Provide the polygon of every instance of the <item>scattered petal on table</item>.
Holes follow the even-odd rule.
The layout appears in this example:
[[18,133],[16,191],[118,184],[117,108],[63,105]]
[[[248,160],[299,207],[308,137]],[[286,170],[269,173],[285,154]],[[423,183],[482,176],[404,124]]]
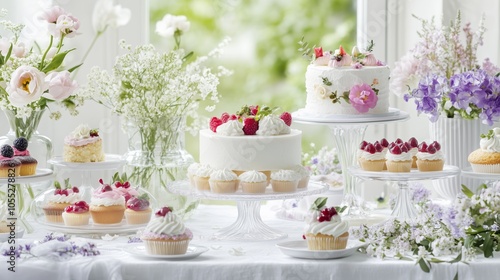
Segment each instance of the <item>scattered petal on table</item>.
[[232,248],[228,251],[230,255],[237,256],[242,256],[246,254],[244,253],[246,253],[244,249],[240,247],[236,248]]

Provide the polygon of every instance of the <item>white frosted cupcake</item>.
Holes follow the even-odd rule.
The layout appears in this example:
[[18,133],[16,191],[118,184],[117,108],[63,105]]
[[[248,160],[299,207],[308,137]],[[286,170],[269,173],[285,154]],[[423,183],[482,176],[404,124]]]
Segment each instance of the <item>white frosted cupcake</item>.
[[300,182],[299,180],[298,188],[306,188],[308,185],[310,177],[310,173],[308,169],[301,165],[297,165],[292,168],[293,171],[297,172],[300,177]]
[[297,190],[300,179],[300,175],[296,172],[292,170],[279,170],[271,173],[271,182],[272,188],[274,192],[294,192]]
[[386,162],[387,168],[389,172],[410,172],[412,165],[412,155],[409,151],[408,147],[404,143],[402,144],[391,143],[389,147],[389,151],[386,156]]
[[46,222],[57,223],[63,223],[62,213],[66,207],[82,199],[81,198],[78,187],[74,187],[70,188],[69,184],[67,182],[65,188],[62,188],[59,182],[54,181],[55,190],[52,194],[48,194],[45,199],[45,204],[42,208],[45,214]]
[[242,187],[242,191],[245,193],[264,193],[268,183],[266,174],[253,170],[251,171],[247,171],[243,173],[239,176],[240,184]]
[[197,172],[197,171],[201,165],[201,164],[198,163],[196,162],[189,165],[189,167],[187,169],[187,176],[189,180],[192,187],[195,187],[195,176]]
[[233,193],[237,191],[239,182],[238,177],[234,172],[228,169],[218,170],[214,171],[210,174],[209,183],[210,188],[211,192],[218,193]]
[[120,192],[113,188],[108,184],[104,184],[101,178],[101,187],[95,190],[92,195],[91,199],[90,208],[90,213],[92,217],[94,223],[101,224],[114,224],[119,223],[123,220],[124,216],[125,206],[125,198]]
[[200,165],[196,171],[195,175],[193,176],[194,178],[194,183],[198,191],[210,191],[210,187],[209,182],[210,175],[213,171],[213,170],[210,166],[206,165]]

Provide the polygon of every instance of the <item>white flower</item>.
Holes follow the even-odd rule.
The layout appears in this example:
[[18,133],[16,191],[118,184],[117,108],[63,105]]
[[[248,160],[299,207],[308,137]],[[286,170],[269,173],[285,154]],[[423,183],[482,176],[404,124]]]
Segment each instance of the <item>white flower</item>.
[[69,14],[66,14],[59,16],[55,25],[55,30],[59,32],[59,34],[64,35],[70,38],[75,36],[77,34],[76,32],[79,28],[80,24],[78,19],[73,16]]
[[71,79],[69,71],[62,71],[60,72],[53,72],[48,75],[45,79],[48,85],[48,92],[42,96],[46,97],[45,98],[58,101],[65,99],[73,93],[77,87],[77,82]]
[[114,28],[126,25],[129,21],[131,17],[131,13],[130,9],[124,8],[120,5],[113,5],[113,0],[99,0],[95,5],[93,10],[92,21],[93,27],[96,33],[100,33],[104,32],[107,27],[110,26]]
[[21,107],[39,99],[43,93],[46,89],[45,78],[45,74],[37,69],[31,66],[21,66],[12,73],[10,82],[7,86],[6,90],[9,95],[9,100],[11,104],[17,107]]
[[86,124],[80,124],[72,133],[72,135],[74,138],[81,139],[90,137],[90,127]]
[[169,37],[173,36],[175,32],[179,30],[179,31],[184,32],[188,31],[190,27],[190,23],[185,16],[176,16],[169,14],[168,14],[164,16],[162,20],[158,21],[156,24],[156,33],[163,37]]
[[317,97],[321,99],[325,99],[329,97],[328,96],[329,91],[327,87],[323,85],[319,84],[315,84],[314,87],[314,92],[316,93]]

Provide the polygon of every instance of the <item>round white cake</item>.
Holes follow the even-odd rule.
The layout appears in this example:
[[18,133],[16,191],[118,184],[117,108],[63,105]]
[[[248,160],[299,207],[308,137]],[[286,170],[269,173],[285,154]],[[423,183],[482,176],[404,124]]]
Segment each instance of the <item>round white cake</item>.
[[269,171],[284,169],[289,169],[301,164],[301,140],[302,132],[298,130],[292,129],[289,134],[268,136],[255,135],[235,136],[226,136],[214,133],[210,130],[200,130],[199,143],[200,164],[206,164],[215,169],[222,169],[226,168],[237,171],[246,171],[250,170]]
[[[389,78],[390,70],[388,66],[364,66],[359,69],[354,68],[350,66],[345,66],[337,68],[326,66],[312,64],[307,67],[306,76],[306,90],[307,94],[304,112],[308,114],[319,116],[332,115],[349,115],[372,114],[380,114],[387,113],[389,109]],[[375,107],[370,109],[366,112],[359,112],[352,104],[341,98],[336,103],[332,102],[332,92],[338,96],[348,96],[350,91],[355,86],[364,84],[372,88],[375,92],[378,91],[377,100]]]

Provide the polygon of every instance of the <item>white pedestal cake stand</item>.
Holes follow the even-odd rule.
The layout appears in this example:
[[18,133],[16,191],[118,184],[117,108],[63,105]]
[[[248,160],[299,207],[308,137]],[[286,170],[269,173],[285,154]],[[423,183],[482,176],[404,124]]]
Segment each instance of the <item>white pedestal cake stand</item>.
[[342,172],[344,180],[344,192],[343,205],[348,206],[342,215],[348,219],[355,219],[361,217],[368,216],[362,208],[363,199],[357,195],[354,188],[355,186],[354,178],[347,171],[348,168],[356,165],[356,156],[359,145],[363,139],[367,126],[373,124],[384,124],[399,121],[404,121],[409,119],[409,114],[394,108],[389,108],[389,112],[385,114],[369,115],[335,115],[318,117],[307,113],[302,109],[292,114],[294,121],[298,123],[322,125],[327,125],[332,130],[342,168]]
[[274,229],[266,225],[261,219],[260,212],[261,201],[270,200],[279,200],[302,197],[310,195],[319,194],[328,190],[329,186],[321,183],[310,182],[307,188],[299,189],[295,192],[287,193],[280,193],[274,192],[268,187],[265,193],[259,194],[252,194],[242,193],[240,190],[235,193],[220,194],[209,192],[201,192],[191,188],[189,181],[177,181],[168,187],[171,192],[177,193],[183,195],[196,197],[201,199],[222,200],[229,200],[236,201],[238,214],[236,221],[232,224],[220,230],[214,234],[213,239],[218,240],[249,241],[257,241],[272,240],[286,238],[287,234]]
[[466,168],[461,171],[461,176],[468,178],[475,179],[479,179],[481,180],[488,186],[500,181],[500,174],[498,173],[484,173],[474,172],[471,167]]
[[431,180],[442,179],[457,176],[460,174],[460,169],[455,166],[445,165],[442,171],[423,172],[413,169],[409,172],[404,172],[400,173],[384,171],[378,172],[365,171],[357,167],[350,167],[349,172],[354,176],[364,179],[398,182],[399,191],[396,199],[396,203],[391,215],[396,217],[400,220],[412,220],[417,217],[417,212],[414,205],[411,201],[408,186],[409,182],[421,180]]

